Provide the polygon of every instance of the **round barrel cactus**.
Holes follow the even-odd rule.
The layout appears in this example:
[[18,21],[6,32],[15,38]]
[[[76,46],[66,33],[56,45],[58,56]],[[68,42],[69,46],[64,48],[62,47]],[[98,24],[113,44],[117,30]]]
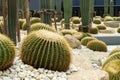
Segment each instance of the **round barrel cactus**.
[[88,41],[87,48],[88,48],[94,51],[101,51],[106,52],[107,50],[107,44],[106,46],[105,42],[98,40],[93,40],[89,42]]
[[35,23],[40,23],[41,21],[41,19],[36,17],[32,17],[30,20],[31,25]]
[[26,38],[25,40],[24,38],[21,48],[20,55],[23,62],[27,64],[31,65],[36,68],[43,68],[53,70],[62,71],[66,71],[68,69],[71,62],[71,49],[69,45],[63,36],[60,35],[56,33],[50,31],[44,30],[40,30],[38,31],[34,31],[29,34]]
[[99,19],[94,19],[93,22],[95,24],[101,24],[101,20]]
[[104,19],[104,21],[114,21],[114,19],[110,16],[106,16]]
[[72,29],[64,29],[60,31],[63,35],[69,34],[72,35],[77,32],[76,30]]
[[95,26],[99,29],[97,30],[105,30],[106,28],[107,27],[103,24],[102,24]]
[[4,30],[3,29],[4,25],[3,27],[3,21],[0,21],[0,33],[3,33]]
[[112,55],[117,52],[120,52],[120,47],[118,47],[116,48],[110,52],[109,56]]
[[56,30],[50,26],[46,24],[42,23],[34,23],[36,24],[32,24],[30,27],[30,30],[33,31],[44,29],[47,30],[54,32],[56,32]]
[[85,37],[81,39],[81,44],[85,46],[86,46],[89,41],[97,39],[93,37]]
[[10,39],[5,36],[1,34],[0,35],[0,70],[4,70],[10,67],[13,63],[15,55],[15,47],[13,43]]
[[120,33],[120,27],[118,27],[117,32]]
[[117,60],[113,60],[111,61],[103,67],[103,71],[104,70],[109,73],[109,80],[120,80],[120,59],[115,59]]
[[89,33],[94,34],[98,34],[98,28],[96,27],[92,28],[90,28],[89,31]]

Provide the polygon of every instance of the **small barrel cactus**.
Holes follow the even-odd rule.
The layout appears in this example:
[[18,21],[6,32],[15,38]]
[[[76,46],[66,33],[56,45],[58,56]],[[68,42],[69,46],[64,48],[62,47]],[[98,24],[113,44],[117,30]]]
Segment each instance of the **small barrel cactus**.
[[110,16],[106,16],[104,19],[104,21],[114,21],[114,19]]
[[101,20],[99,19],[95,19],[94,18],[93,23],[97,24],[101,24]]
[[30,23],[31,25],[35,23],[40,23],[41,21],[41,19],[36,17],[32,17],[30,20]]
[[120,27],[118,27],[117,32],[120,33]]
[[26,20],[27,19],[19,19],[20,29],[22,29],[22,26],[23,24]]
[[85,46],[86,46],[89,41],[97,39],[93,37],[83,37],[85,38],[81,39],[81,44]]
[[107,50],[107,44],[106,46],[105,42],[98,40],[93,40],[89,42],[88,41],[87,48],[88,48],[94,51],[101,51],[106,52]]
[[30,26],[30,28],[31,31],[34,31],[43,29],[48,30],[54,32],[56,32],[56,30],[50,26],[46,24],[42,23],[36,23]]
[[116,21],[120,21],[120,17],[116,17]]
[[20,53],[22,61],[27,64],[31,65],[36,68],[43,68],[53,70],[62,71],[66,71],[68,69],[71,62],[71,50],[69,45],[63,36],[60,35],[56,33],[50,31],[44,30],[40,30],[38,31],[34,31],[29,34],[26,38],[27,39],[24,39],[21,47],[21,51]]
[[115,59],[117,60],[113,60],[111,61],[103,67],[103,71],[104,70],[109,73],[109,80],[120,80],[120,59]]
[[117,52],[120,52],[120,47],[118,47],[116,48],[110,52],[109,56]]
[[70,17],[70,22],[73,22],[75,24],[80,24],[81,19],[78,17],[72,17],[71,19]]
[[3,21],[0,21],[0,33],[3,33],[4,29],[3,31]]
[[97,30],[105,30],[106,28],[107,27],[103,24],[102,24],[95,26],[99,29]]
[[72,35],[77,32],[76,30],[72,29],[64,29],[60,31],[63,35],[69,34]]
[[90,28],[89,31],[89,33],[94,34],[98,34],[98,28],[96,27],[92,28]]
[[13,63],[15,56],[15,46],[11,40],[7,37],[1,34],[0,35],[0,70],[4,70],[10,67]]
[[22,25],[22,30],[26,30],[26,20]]

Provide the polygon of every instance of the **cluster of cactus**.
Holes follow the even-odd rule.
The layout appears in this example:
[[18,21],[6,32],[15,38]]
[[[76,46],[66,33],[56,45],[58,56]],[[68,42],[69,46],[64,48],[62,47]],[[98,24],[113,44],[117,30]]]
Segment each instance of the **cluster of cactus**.
[[4,32],[3,27],[3,21],[0,21],[0,33],[3,33]]
[[98,34],[98,28],[96,27],[92,27],[89,29],[89,33],[94,34]]
[[[111,55],[111,52],[110,54],[106,60],[105,61],[102,67],[102,69],[109,73],[109,80],[119,80],[120,78],[120,51],[118,51],[114,52],[115,51],[115,49]],[[113,53],[114,53],[114,54],[113,55]]]
[[92,40],[87,43],[87,48],[88,48],[94,51],[101,51],[106,52],[107,50],[107,46],[105,42],[95,39],[96,40]]
[[38,31],[34,31],[29,34],[26,38],[27,39],[24,39],[21,47],[20,56],[23,62],[27,64],[31,65],[36,68],[43,68],[53,70],[62,71],[66,71],[68,69],[71,62],[71,56],[72,58],[71,50],[69,45],[63,36],[62,36],[57,33],[52,32],[50,31],[44,30],[40,30]]
[[97,30],[105,30],[106,28],[107,27],[103,24],[102,24],[95,26],[99,29]]
[[85,37],[81,39],[81,44],[85,46],[88,45],[86,44],[92,40],[95,40],[97,38],[91,37]]
[[77,32],[76,30],[72,29],[64,29],[59,32],[62,33],[64,35],[68,34],[72,35]]
[[109,16],[106,16],[104,19],[104,21],[114,21],[113,17]]
[[47,30],[54,32],[56,32],[56,30],[49,25],[42,23],[34,23],[36,24],[32,24],[30,27],[30,30],[33,31],[44,29]]
[[120,27],[118,27],[117,30],[118,33],[120,33]]
[[10,67],[13,63],[15,55],[15,46],[13,42],[7,37],[4,35],[0,34],[0,70],[4,70]]
[[101,20],[99,19],[93,19],[93,23],[97,24],[101,24]]
[[70,22],[73,22],[75,24],[80,24],[81,19],[78,17],[71,17],[70,20]]

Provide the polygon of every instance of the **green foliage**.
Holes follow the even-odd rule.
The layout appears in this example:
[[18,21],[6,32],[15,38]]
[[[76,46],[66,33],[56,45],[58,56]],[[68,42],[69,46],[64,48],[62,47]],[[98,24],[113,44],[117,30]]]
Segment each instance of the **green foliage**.
[[63,36],[60,35],[56,33],[51,32],[51,31],[44,30],[40,30],[38,31],[34,31],[29,34],[24,40],[22,44],[21,49],[20,55],[23,62],[27,64],[31,65],[36,68],[43,68],[52,70],[65,71],[68,69],[71,62],[71,50],[69,45]]
[[110,16],[106,16],[104,19],[104,21],[114,21],[114,19]]
[[15,46],[11,40],[7,37],[1,34],[0,35],[0,70],[4,70],[10,67],[13,63],[15,55]]
[[85,37],[81,39],[81,44],[85,46],[86,46],[89,41],[97,39],[93,37]]
[[106,26],[102,24],[95,26],[99,29],[97,30],[105,30],[106,28]]
[[50,26],[46,24],[42,23],[36,23],[32,25],[31,24],[30,30],[33,31],[44,29],[47,30],[54,32],[56,32],[56,30]]
[[99,19],[95,19],[94,18],[93,23],[97,24],[101,24],[101,20]]
[[94,27],[95,28],[90,28],[89,31],[89,33],[94,34],[98,34],[98,28]]
[[107,44],[106,46],[105,42],[98,40],[90,40],[92,41],[88,42],[87,47],[88,48],[94,51],[101,51],[106,52],[107,50]]
[[120,33],[120,27],[118,27],[117,32]]

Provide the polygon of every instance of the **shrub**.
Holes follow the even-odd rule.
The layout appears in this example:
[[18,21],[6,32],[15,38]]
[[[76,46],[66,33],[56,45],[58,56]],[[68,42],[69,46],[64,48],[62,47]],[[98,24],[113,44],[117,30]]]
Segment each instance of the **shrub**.
[[69,45],[63,36],[60,36],[59,34],[51,32],[51,31],[44,30],[40,30],[38,31],[34,31],[29,34],[23,42],[21,48],[21,53],[20,55],[23,62],[27,64],[31,65],[36,68],[43,68],[52,70],[65,71],[68,69],[71,62],[71,50]]

